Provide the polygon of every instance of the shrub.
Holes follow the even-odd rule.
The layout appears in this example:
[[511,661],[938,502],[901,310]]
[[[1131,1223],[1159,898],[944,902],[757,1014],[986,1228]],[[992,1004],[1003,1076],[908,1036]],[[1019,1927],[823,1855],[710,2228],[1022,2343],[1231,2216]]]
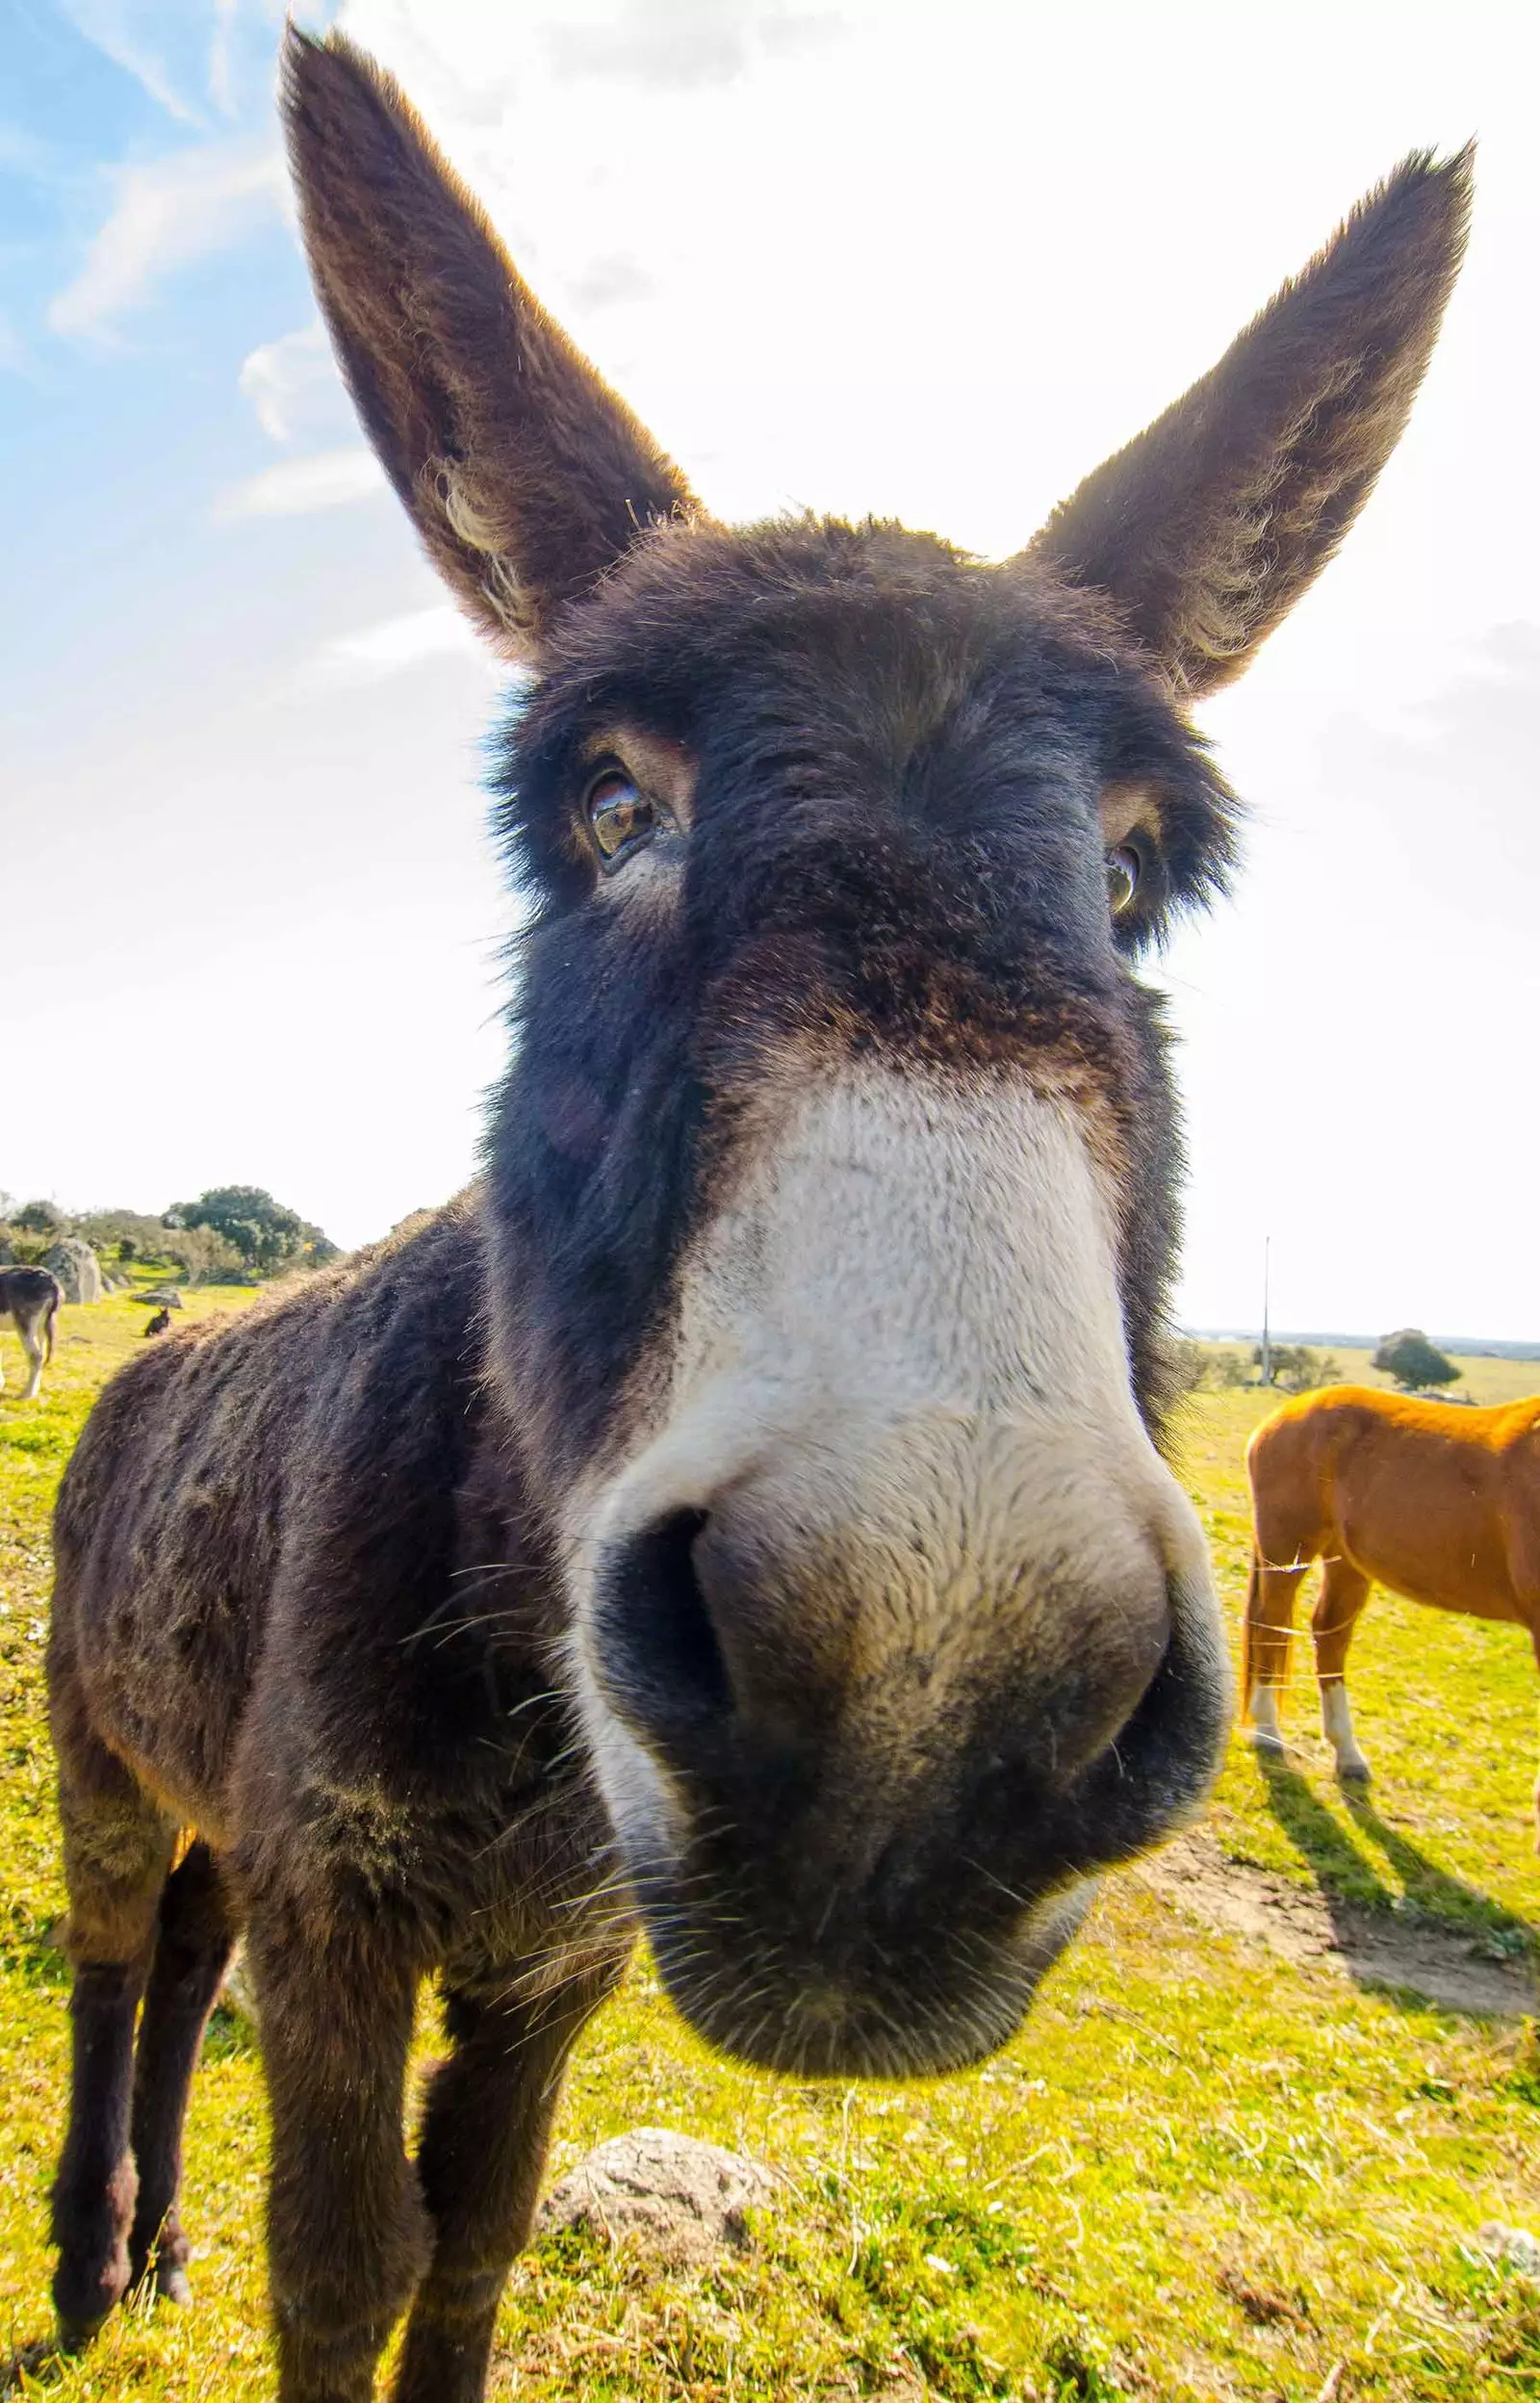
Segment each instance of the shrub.
[[315,1267],[338,1257],[338,1249],[318,1227],[305,1221],[261,1187],[231,1186],[206,1190],[195,1202],[176,1204],[166,1213],[165,1225],[177,1233],[207,1230],[233,1248],[248,1276],[267,1279],[295,1266]]
[[[1323,1355],[1305,1345],[1272,1345],[1270,1353],[1270,1382],[1285,1392],[1299,1393],[1343,1381],[1340,1366],[1332,1356]],[[1259,1345],[1253,1352],[1253,1365],[1262,1365],[1262,1350]]]
[[1391,1376],[1401,1390],[1443,1386],[1458,1381],[1462,1372],[1429,1341],[1422,1330],[1407,1327],[1383,1338],[1371,1362],[1374,1369]]
[[34,1235],[55,1238],[66,1231],[68,1223],[52,1202],[40,1198],[28,1202],[15,1211],[12,1222],[13,1227]]
[[218,1235],[207,1229],[170,1229],[154,1218],[126,1209],[102,1209],[85,1214],[74,1222],[74,1231],[83,1236],[99,1254],[124,1264],[133,1261],[150,1269],[172,1273],[178,1280],[196,1284],[242,1280],[246,1268],[240,1253]]

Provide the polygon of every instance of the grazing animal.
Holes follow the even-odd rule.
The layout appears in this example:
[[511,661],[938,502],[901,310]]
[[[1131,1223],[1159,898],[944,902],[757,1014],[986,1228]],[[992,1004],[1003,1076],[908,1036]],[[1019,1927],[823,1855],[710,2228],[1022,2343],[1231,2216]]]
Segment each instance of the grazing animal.
[[[1322,1727],[1343,1779],[1368,1781],[1371,1771],[1353,1730],[1346,1687],[1347,1659],[1354,1628],[1374,1582],[1414,1601],[1481,1618],[1516,1622],[1528,1630],[1540,1655],[1540,1396],[1486,1409],[1451,1410],[1448,1404],[1373,1388],[1335,1386],[1291,1401],[1255,1430],[1247,1448],[1255,1534],[1243,1646],[1243,1695],[1259,1749],[1283,1750],[1277,1701],[1286,1678],[1296,1598],[1302,1578],[1318,1560],[1323,1572],[1312,1622]],[[1540,1835],[1539,1783],[1534,1803]]]
[[55,1319],[64,1295],[57,1278],[47,1269],[26,1265],[0,1266],[0,1316],[9,1312],[26,1355],[29,1372],[22,1398],[35,1399],[39,1389],[42,1367],[52,1359]]
[[[74,2088],[54,2201],[62,2329],[86,2338],[134,2280],[185,2291],[175,2185],[188,2079],[237,1922],[244,1926],[273,2125],[268,2235],[283,2403],[364,2403],[391,2324],[409,2303],[398,2403],[479,2398],[500,2287],[531,2215],[566,2053],[644,1926],[668,1992],[703,2035],[744,2059],[803,2077],[943,2071],[1008,2039],[1082,1914],[1094,1877],[1187,1818],[1206,1791],[1229,1718],[1224,1651],[1198,1525],[1156,1447],[1178,1149],[1159,1009],[1130,961],[1226,873],[1233,806],[1184,705],[1237,674],[1340,540],[1404,424],[1458,262],[1469,167],[1408,160],[1187,399],[1089,480],[1021,556],[995,569],[894,525],[795,521],[728,531],[535,302],[395,86],[344,40],[288,36],[284,106],[320,304],[366,426],[430,556],[480,628],[534,675],[501,750],[500,829],[536,915],[523,945],[516,1055],[492,1115],[484,1184],[424,1227],[217,1331],[195,1326],[141,1352],[100,1398],[61,1489],[51,1672],[73,1952]],[[403,2150],[402,2088],[420,1982],[437,1974],[452,2049],[430,2085],[415,2162]]]
[[146,1337],[157,1336],[168,1331],[170,1324],[170,1315],[168,1307],[162,1305],[147,1321],[141,1333]]

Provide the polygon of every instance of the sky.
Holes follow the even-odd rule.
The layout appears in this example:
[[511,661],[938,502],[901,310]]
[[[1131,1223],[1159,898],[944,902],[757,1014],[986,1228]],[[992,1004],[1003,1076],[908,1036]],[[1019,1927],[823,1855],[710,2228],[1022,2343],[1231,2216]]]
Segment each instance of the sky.
[[[1472,252],[1408,434],[1343,553],[1238,686],[1199,713],[1252,814],[1237,891],[1157,966],[1179,1034],[1191,1175],[1180,1316],[1194,1327],[1254,1326],[1269,1237],[1275,1326],[1540,1338],[1532,929],[1539,920],[1540,465],[1536,462],[1539,12],[1531,6],[1047,6],[889,0],[346,0],[338,19],[398,73],[542,296],[724,517],[806,508],[895,515],[993,557],[1017,550],[1062,495],[1195,377],[1361,194],[1411,147],[1480,141]],[[473,1171],[482,1098],[504,1055],[500,948],[518,915],[485,834],[484,753],[500,680],[434,581],[363,444],[326,352],[295,238],[271,100],[280,14],[264,0],[0,0],[6,69],[0,90],[0,1057],[8,1067],[0,1189],[155,1211],[214,1182],[260,1182],[348,1245],[453,1192]]]

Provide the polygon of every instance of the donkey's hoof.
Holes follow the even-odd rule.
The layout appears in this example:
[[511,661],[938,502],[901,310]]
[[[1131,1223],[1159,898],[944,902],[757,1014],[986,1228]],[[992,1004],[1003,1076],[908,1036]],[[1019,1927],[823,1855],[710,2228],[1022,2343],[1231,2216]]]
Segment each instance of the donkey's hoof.
[[1245,1739],[1258,1755],[1274,1760],[1280,1760],[1286,1757],[1287,1745],[1281,1735],[1271,1730],[1253,1728],[1245,1731]]
[[1340,1782],[1367,1788],[1373,1781],[1373,1773],[1367,1761],[1360,1756],[1337,1762],[1336,1774]]
[[153,2289],[159,2300],[180,2309],[190,2308],[192,2302],[192,2290],[185,2268],[180,2263],[169,2263],[157,2268]]
[[61,2354],[72,2356],[86,2351],[99,2335],[109,2314],[89,2319],[61,2313],[56,2320],[56,2346]]

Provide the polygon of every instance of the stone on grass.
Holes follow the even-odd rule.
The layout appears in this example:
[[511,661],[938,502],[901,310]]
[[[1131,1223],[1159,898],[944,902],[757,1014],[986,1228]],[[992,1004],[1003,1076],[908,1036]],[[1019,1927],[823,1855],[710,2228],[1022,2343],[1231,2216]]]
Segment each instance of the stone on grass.
[[1486,2253],[1506,2262],[1528,2278],[1540,2280],[1540,2239],[1527,2230],[1490,2220],[1479,2228],[1477,2241]]
[[649,2250],[679,2265],[699,2266],[727,2252],[743,2251],[749,2242],[746,2209],[770,2198],[776,2181],[761,2163],[710,2143],[666,2130],[640,2129],[603,2143],[584,2156],[547,2196],[537,2219],[539,2236],[576,2226],[613,2238],[635,2236]]
[[46,1252],[41,1264],[53,1273],[59,1281],[66,1304],[94,1304],[102,1299],[104,1290],[99,1266],[91,1247],[80,1238],[63,1237]]

